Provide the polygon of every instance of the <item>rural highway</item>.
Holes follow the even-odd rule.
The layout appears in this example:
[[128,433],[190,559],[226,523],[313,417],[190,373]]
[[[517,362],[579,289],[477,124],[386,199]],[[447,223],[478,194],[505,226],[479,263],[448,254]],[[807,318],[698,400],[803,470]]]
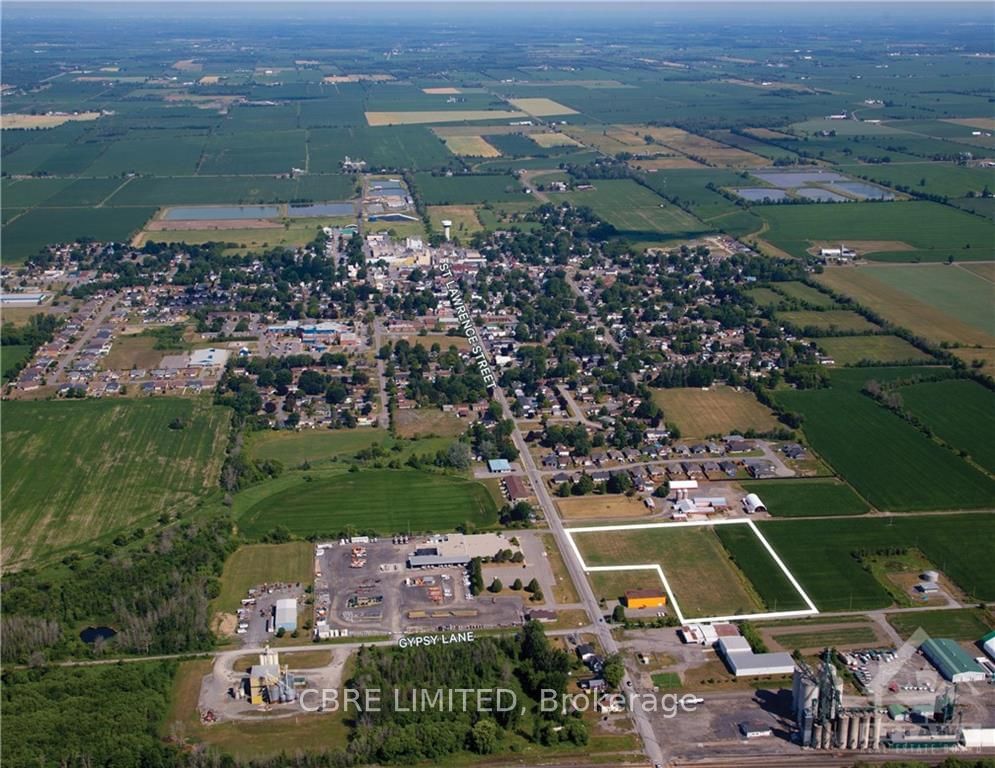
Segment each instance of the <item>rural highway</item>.
[[[564,528],[541,474],[538,470],[522,434],[513,418],[509,404],[501,388],[497,385],[494,389],[495,398],[501,403],[506,418],[511,418],[515,424],[512,439],[520,455],[520,462],[533,487],[534,492],[562,555],[565,564],[593,626],[593,630],[607,655],[618,653],[618,646],[608,624],[604,622],[603,613],[583,570],[574,555]],[[644,751],[652,764],[664,764],[663,753],[652,729],[647,713],[636,706],[630,712],[643,745]],[[632,681],[627,670],[622,685],[623,691]]]

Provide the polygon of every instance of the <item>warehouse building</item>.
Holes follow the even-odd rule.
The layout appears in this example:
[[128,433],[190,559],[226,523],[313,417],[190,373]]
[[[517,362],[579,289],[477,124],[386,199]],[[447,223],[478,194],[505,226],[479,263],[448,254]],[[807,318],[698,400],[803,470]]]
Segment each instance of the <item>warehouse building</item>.
[[661,608],[665,606],[667,601],[667,596],[661,589],[640,589],[636,590],[625,590],[624,597],[625,606],[632,609]]
[[983,649],[988,656],[994,660],[995,660],[995,629],[993,631],[985,635],[981,640]]
[[407,558],[407,564],[409,568],[456,566],[466,566],[474,557],[487,558],[492,557],[502,550],[510,550],[514,553],[520,551],[520,547],[511,543],[510,540],[498,534],[489,533],[468,535],[460,534],[437,535],[430,537]]
[[987,675],[983,668],[952,639],[944,638],[933,638],[924,642],[920,649],[923,654],[947,680],[954,683],[967,682],[980,682],[986,679]]
[[296,631],[297,627],[297,601],[295,597],[276,600],[274,627],[275,630],[283,629],[288,632]]
[[747,640],[739,635],[734,637],[720,637],[717,644],[717,648],[730,670],[737,677],[786,675],[793,674],[795,667],[794,661],[790,653],[782,652],[757,654],[753,652]]

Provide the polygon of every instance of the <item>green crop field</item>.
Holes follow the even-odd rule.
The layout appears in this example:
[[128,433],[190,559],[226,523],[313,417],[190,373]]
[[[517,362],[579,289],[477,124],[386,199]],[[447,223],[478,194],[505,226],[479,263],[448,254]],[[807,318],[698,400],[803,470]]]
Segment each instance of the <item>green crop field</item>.
[[973,460],[990,472],[995,473],[995,449],[990,432],[985,426],[990,423],[995,410],[995,393],[975,381],[961,379],[922,383],[903,387],[899,391],[906,409],[918,416],[936,435],[956,449],[966,451]]
[[589,207],[601,218],[616,228],[619,234],[634,240],[654,240],[662,237],[679,239],[715,229],[698,221],[692,216],[630,179],[592,181],[594,189],[549,194],[550,200],[554,202],[565,199],[577,206]]
[[529,200],[518,181],[511,175],[478,175],[436,176],[426,173],[418,173],[415,178],[417,194],[426,205],[449,205],[504,202]]
[[[116,401],[7,402],[4,407],[3,452],[2,456],[4,529],[3,554],[7,565],[23,564],[28,558],[45,558],[60,550],[154,521],[163,512],[188,511],[217,485],[230,412],[192,399]],[[184,429],[169,429],[169,423],[179,416],[185,423]]]
[[296,541],[279,544],[253,544],[243,545],[226,560],[221,578],[221,592],[212,604],[213,610],[234,613],[240,605],[240,600],[246,597],[247,590],[265,583],[283,582],[309,584],[313,581],[314,545],[305,541]]
[[803,430],[810,443],[832,467],[878,509],[896,511],[951,509],[964,509],[990,506],[995,495],[995,482],[950,451],[931,441],[914,427],[860,392],[864,382],[873,379],[880,380],[915,374],[916,368],[854,368],[834,370],[831,374],[832,387],[813,390],[779,391],[775,398],[788,409],[804,415]]
[[[852,553],[859,551],[871,551],[893,547],[918,548],[932,565],[943,572],[973,599],[990,601],[995,599],[995,574],[990,566],[990,542],[995,539],[995,516],[980,514],[777,521],[765,521],[758,524],[764,534],[820,610],[863,610],[887,607],[892,603],[886,590]],[[738,557],[741,568],[744,558]]]
[[920,628],[924,630],[932,637],[953,639],[957,641],[976,642],[995,626],[995,620],[987,610],[976,608],[962,608],[887,614],[887,620],[903,638],[907,639]]
[[345,200],[355,196],[355,180],[343,174],[304,175],[293,179],[268,176],[226,176],[167,178],[134,178],[114,195],[110,202],[161,206],[172,205],[277,203]]
[[811,479],[785,479],[766,481],[746,482],[742,484],[745,490],[759,495],[772,516],[779,517],[845,516],[865,514],[868,510],[868,504],[858,496],[845,484],[832,479],[822,478]]
[[915,266],[871,266],[862,268],[861,272],[919,301],[934,307],[949,316],[995,337],[995,311],[993,307],[993,285],[990,281],[966,269],[947,265],[919,265]]
[[744,525],[721,525],[714,528],[716,534],[730,558],[747,578],[759,595],[767,611],[776,611],[805,609],[807,606],[799,593],[790,582],[787,577],[771,558],[759,539],[749,527]]
[[835,331],[848,332],[852,331],[861,333],[876,331],[878,327],[857,313],[850,310],[802,310],[780,312],[776,315],[779,319],[801,329],[813,328],[822,331]]
[[870,335],[866,336],[854,336],[822,337],[817,340],[818,347],[826,354],[833,358],[838,365],[851,365],[865,361],[880,363],[902,363],[910,361],[923,362],[933,361],[932,357],[900,337],[892,335]]
[[246,510],[239,520],[240,529],[248,536],[260,536],[278,526],[283,526],[293,533],[302,536],[317,534],[333,535],[351,530],[375,532],[384,535],[397,532],[451,531],[467,522],[480,528],[496,523],[496,506],[487,488],[481,483],[451,476],[411,470],[387,470],[367,469],[300,482],[260,500]]
[[872,627],[864,626],[842,627],[824,630],[812,630],[804,632],[794,632],[774,634],[772,636],[775,641],[787,650],[823,648],[847,645],[855,645],[872,646],[877,643],[877,634]]
[[966,197],[970,191],[980,196],[985,187],[995,188],[995,173],[990,169],[975,168],[948,163],[891,163],[871,165],[848,165],[840,166],[840,170],[849,174],[894,187],[904,187],[915,191],[955,198]]
[[155,212],[155,208],[148,207],[60,208],[39,208],[30,209],[23,215],[3,227],[2,234],[4,260],[10,262],[19,262],[37,253],[41,248],[50,243],[69,242],[81,237],[89,237],[106,241],[127,241]]
[[951,256],[959,260],[982,260],[991,258],[991,244],[995,234],[995,225],[979,217],[932,202],[913,201],[907,202],[757,206],[769,226],[763,237],[773,245],[796,256],[803,256],[816,242],[857,242],[857,250],[873,260],[890,261],[942,261]]

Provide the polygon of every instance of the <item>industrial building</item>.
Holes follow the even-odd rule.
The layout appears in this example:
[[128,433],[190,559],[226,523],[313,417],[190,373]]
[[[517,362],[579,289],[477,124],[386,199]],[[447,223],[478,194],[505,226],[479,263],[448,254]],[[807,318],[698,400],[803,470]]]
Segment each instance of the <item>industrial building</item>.
[[408,568],[456,566],[466,566],[474,557],[491,558],[500,551],[509,549],[516,553],[521,549],[499,534],[449,534],[430,537],[426,542],[419,546],[415,550],[407,559]]
[[288,632],[296,631],[297,627],[297,602],[296,598],[277,599],[274,611],[274,630],[278,630],[282,629]]
[[264,652],[259,655],[259,663],[250,667],[247,678],[242,682],[247,690],[250,703],[257,705],[292,702],[296,700],[296,687],[297,681],[286,665],[280,666],[278,653],[266,646]]
[[760,654],[754,653],[746,639],[740,636],[734,637],[720,637],[716,647],[730,669],[736,677],[785,675],[792,674],[795,669],[795,662],[791,655],[785,652],[765,653]]
[[665,606],[667,601],[667,596],[661,589],[640,589],[636,590],[625,590],[624,597],[625,606],[632,609],[661,608]]
[[980,682],[987,679],[987,675],[983,668],[953,640],[946,638],[931,638],[923,643],[920,649],[923,654],[947,680],[954,683],[967,682]]

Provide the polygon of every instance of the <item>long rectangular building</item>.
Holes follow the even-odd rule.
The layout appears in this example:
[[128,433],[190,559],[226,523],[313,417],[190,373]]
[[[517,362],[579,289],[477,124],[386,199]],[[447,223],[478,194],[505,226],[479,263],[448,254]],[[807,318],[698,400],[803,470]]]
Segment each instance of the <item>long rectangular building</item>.
[[924,655],[946,679],[953,683],[983,681],[987,678],[987,674],[979,664],[952,639],[944,638],[932,638],[922,643],[921,650]]

